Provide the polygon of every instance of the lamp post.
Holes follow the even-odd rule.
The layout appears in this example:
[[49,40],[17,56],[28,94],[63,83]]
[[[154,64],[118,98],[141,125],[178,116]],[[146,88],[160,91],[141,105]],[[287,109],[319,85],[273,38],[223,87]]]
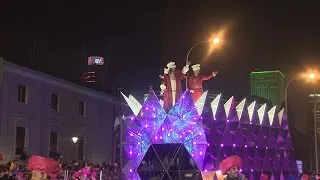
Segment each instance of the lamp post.
[[[294,77],[288,81],[285,87],[285,112],[288,113],[288,101],[287,103],[288,99],[288,88],[291,83],[299,78],[300,77],[296,76]],[[314,73],[309,73],[307,77],[307,78],[312,80],[316,78],[316,74]]]
[[[192,50],[199,45],[206,43],[213,43],[211,44],[216,45],[220,44],[221,40],[220,39],[216,37],[216,38],[213,39],[208,41],[209,40],[205,41],[201,41],[193,45],[189,50],[186,57],[186,64],[187,66],[189,62],[188,58],[189,60],[189,56]],[[188,89],[188,77],[186,77],[186,89]]]
[[[317,138],[317,126],[316,122],[317,118],[316,113],[316,109],[318,101],[319,100],[315,100],[314,105],[313,111],[314,121],[314,139],[315,151],[316,169],[317,174],[318,172],[318,155]],[[288,113],[288,88],[290,84],[294,81],[298,79],[298,76],[297,76],[295,77],[294,77],[287,82],[285,89],[285,112]],[[316,79],[317,75],[314,73],[310,73],[307,75],[307,79],[313,80]],[[311,161],[310,162],[311,164]]]
[[72,137],[72,141],[74,144],[74,148],[75,160],[77,160],[77,153],[76,148],[76,144],[79,138],[75,136],[76,137]]
[[313,114],[314,116],[314,136],[315,152],[316,168],[316,173],[319,173],[318,168],[319,168],[318,165],[318,153],[317,138],[317,121],[316,123],[317,119],[317,107],[318,99],[315,99],[314,106]]

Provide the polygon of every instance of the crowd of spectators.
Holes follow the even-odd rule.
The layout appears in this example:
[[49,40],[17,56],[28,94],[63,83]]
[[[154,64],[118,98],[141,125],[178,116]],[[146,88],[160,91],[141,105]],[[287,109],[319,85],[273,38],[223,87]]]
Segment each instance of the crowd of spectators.
[[[60,164],[60,170],[56,179],[62,180],[69,179],[69,180],[73,179],[78,180],[76,179],[87,180],[101,180],[99,179],[108,180],[116,180],[120,179],[121,169],[117,163],[112,164],[104,162],[103,164],[92,163],[84,162],[70,161],[70,162],[59,160]],[[27,161],[23,160],[15,159],[9,162],[4,164],[0,164],[0,179],[7,180],[24,180],[31,179],[31,175],[30,171],[26,167]]]

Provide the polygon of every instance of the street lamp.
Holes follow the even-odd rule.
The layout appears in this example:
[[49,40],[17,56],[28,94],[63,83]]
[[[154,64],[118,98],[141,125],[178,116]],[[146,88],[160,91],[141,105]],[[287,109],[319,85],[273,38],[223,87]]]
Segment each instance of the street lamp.
[[77,148],[76,144],[79,138],[77,137],[72,137],[72,141],[74,144],[74,148],[75,160],[77,160],[77,153],[76,146]]
[[[316,109],[318,101],[315,101],[314,104],[313,114],[314,118],[314,136],[315,154],[316,166],[316,170],[317,174],[319,172],[318,169],[318,154],[317,139],[317,135],[316,116]],[[288,88],[291,83],[299,78],[299,76],[295,76],[287,82],[285,89],[285,112],[288,113]],[[310,73],[306,76],[308,80],[313,80],[317,78],[317,75],[314,73]]]
[[76,144],[78,140],[78,137],[72,137],[72,140],[74,144]]
[[[213,40],[201,41],[193,45],[189,50],[186,57],[186,65],[188,65],[189,59],[188,61],[189,57],[189,56],[192,50],[199,45],[206,43],[211,43],[209,44],[217,45],[221,43],[221,42],[220,38],[216,37],[215,38],[211,39]],[[188,79],[186,76],[186,89],[188,89]]]
[[[288,88],[291,83],[299,78],[299,76],[294,76],[296,77],[291,78],[287,83],[285,87],[285,112],[288,113],[288,105],[287,100],[288,102],[288,96],[287,98],[288,94]],[[316,79],[317,75],[314,73],[309,73],[306,77],[308,78],[306,79],[312,80]]]

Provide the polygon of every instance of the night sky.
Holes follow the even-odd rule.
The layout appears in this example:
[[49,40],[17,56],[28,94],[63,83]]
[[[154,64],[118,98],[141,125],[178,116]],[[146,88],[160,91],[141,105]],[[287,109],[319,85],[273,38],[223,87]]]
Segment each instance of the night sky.
[[[300,4],[288,3],[266,3],[244,4],[232,2],[210,1],[204,3],[193,1],[183,1],[176,3],[168,1],[90,1],[60,2],[56,1],[44,2],[1,2],[0,7],[1,22],[0,33],[0,53],[6,60],[68,80],[79,83],[80,75],[83,71],[87,55],[99,55],[105,57],[107,69],[107,92],[114,94],[119,87],[132,94],[139,96],[146,92],[149,86],[153,86],[155,90],[159,89],[159,75],[168,61],[175,60],[179,68],[185,64],[186,55],[190,47],[199,41],[205,40],[213,33],[226,26],[228,27],[223,48],[213,53],[206,59],[204,55],[207,50],[207,46],[200,46],[193,51],[190,57],[192,63],[202,63],[204,73],[208,73],[214,70],[220,71],[218,77],[214,80],[206,82],[204,86],[212,92],[222,92],[227,96],[245,96],[249,94],[249,74],[253,69],[268,70],[280,70],[289,77],[308,68],[320,65],[320,28],[319,21],[320,13],[318,5],[305,2]],[[293,96],[307,92],[306,88],[300,88],[303,84],[291,86],[296,90],[290,92]],[[297,92],[296,88],[303,89]]]

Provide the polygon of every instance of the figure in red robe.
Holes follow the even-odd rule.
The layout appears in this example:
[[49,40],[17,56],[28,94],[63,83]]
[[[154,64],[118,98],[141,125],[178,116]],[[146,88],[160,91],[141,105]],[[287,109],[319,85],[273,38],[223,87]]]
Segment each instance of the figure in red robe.
[[192,69],[194,73],[193,75],[190,75],[188,83],[189,85],[190,92],[193,98],[194,102],[195,102],[202,96],[203,92],[202,82],[207,80],[211,79],[211,78],[216,76],[218,72],[214,71],[210,74],[206,76],[202,75],[200,75],[200,64],[197,64],[192,66]]
[[175,62],[170,62],[167,64],[168,72],[169,73],[164,72],[163,81],[163,82],[160,86],[161,91],[164,96],[163,101],[163,106],[166,111],[169,111],[171,108],[176,102],[180,97],[182,93],[182,89],[181,82],[186,76],[185,75],[189,69],[189,64],[188,64],[184,67],[182,71],[176,70],[176,67]]

